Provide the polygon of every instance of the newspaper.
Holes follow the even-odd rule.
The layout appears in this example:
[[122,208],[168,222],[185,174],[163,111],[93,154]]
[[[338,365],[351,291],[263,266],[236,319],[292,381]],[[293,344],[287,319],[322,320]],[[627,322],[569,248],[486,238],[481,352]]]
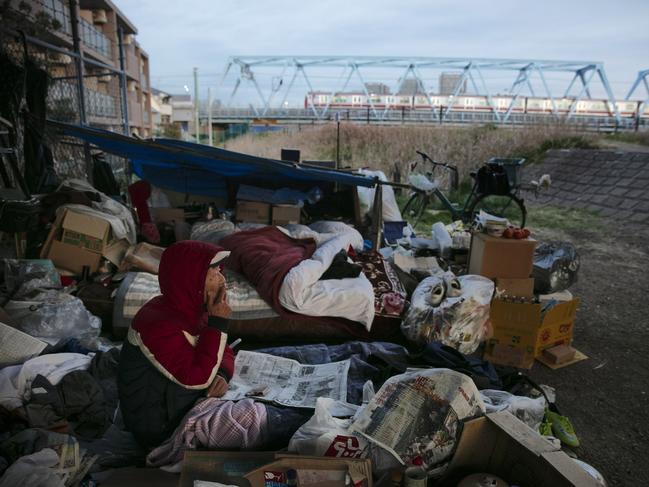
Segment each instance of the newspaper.
[[468,376],[448,369],[413,370],[391,378],[385,383],[350,427],[351,431],[363,435],[370,441],[390,452],[403,464],[409,464],[417,457],[422,458],[424,468],[430,468],[449,458],[455,445],[459,422],[465,418],[484,413],[485,408],[475,384]]
[[234,374],[230,382],[228,391],[222,398],[226,400],[239,400],[247,397],[271,402],[290,407],[302,407],[315,408],[317,397],[327,397],[341,401],[346,401],[347,389],[347,377],[350,364],[350,360],[316,365],[304,365],[294,360],[261,353],[246,351],[240,351],[236,357]]
[[4,323],[0,322],[0,341],[3,345],[0,349],[0,366],[4,366],[23,363],[29,359],[39,355],[46,347],[46,343],[23,332]]

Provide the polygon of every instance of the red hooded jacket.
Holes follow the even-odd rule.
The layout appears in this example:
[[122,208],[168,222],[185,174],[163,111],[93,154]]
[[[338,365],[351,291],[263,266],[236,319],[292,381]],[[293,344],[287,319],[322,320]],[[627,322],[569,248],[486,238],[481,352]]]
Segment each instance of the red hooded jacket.
[[135,317],[129,330],[128,339],[131,344],[137,346],[153,365],[167,378],[188,389],[203,389],[209,386],[218,372],[229,381],[234,371],[234,354],[226,343],[227,334],[208,326],[204,303],[204,286],[209,264],[224,250],[212,244],[193,241],[183,241],[172,245],[163,252],[159,268],[159,282],[162,295],[151,300],[142,307]]

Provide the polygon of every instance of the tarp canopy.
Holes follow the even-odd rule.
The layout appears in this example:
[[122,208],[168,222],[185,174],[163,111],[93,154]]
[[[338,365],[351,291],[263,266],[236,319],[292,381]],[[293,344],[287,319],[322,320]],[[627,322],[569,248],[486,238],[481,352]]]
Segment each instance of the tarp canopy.
[[105,152],[128,158],[136,175],[158,187],[188,194],[211,196],[221,196],[225,193],[227,179],[242,181],[265,181],[274,185],[308,184],[335,183],[345,185],[371,187],[376,184],[376,180],[362,175],[258,157],[198,144],[169,139],[140,140],[105,130],[53,121],[47,121],[50,125],[61,130],[67,135],[76,137],[96,146]]

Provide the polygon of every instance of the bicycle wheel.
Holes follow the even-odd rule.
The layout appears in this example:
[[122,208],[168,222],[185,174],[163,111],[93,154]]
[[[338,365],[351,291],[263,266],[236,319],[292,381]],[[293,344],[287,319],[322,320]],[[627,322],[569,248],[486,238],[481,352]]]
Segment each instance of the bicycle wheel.
[[413,228],[416,227],[426,208],[427,204],[427,196],[421,192],[414,192],[407,202],[402,211],[402,216],[411,224]]
[[498,217],[507,218],[512,225],[516,225],[523,229],[526,219],[526,209],[523,200],[513,195],[498,195],[484,194],[477,197],[473,204],[468,211],[468,215],[473,223],[476,215],[482,210],[490,214]]

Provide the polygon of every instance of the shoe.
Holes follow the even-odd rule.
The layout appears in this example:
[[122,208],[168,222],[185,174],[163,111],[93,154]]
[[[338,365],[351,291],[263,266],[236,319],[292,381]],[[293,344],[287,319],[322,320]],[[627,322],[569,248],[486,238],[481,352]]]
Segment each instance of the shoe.
[[546,410],[546,421],[551,422],[552,427],[552,431],[556,437],[560,439],[564,444],[573,448],[579,447],[580,443],[578,438],[570,421],[567,417],[551,411]]

